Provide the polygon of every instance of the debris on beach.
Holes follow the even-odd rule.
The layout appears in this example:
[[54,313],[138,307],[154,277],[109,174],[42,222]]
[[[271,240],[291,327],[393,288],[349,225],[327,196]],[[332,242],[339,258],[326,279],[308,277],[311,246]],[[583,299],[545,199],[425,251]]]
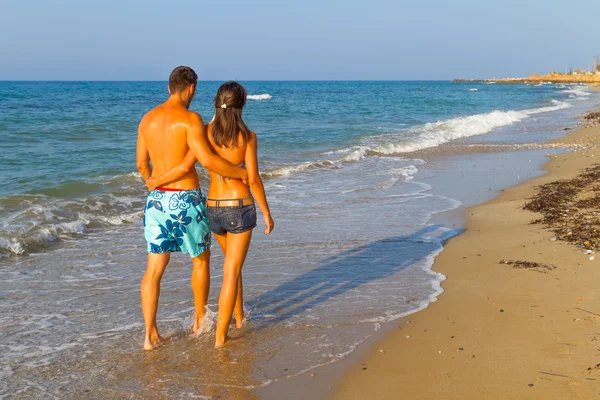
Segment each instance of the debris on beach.
[[593,367],[588,367],[588,373],[590,373],[595,369],[600,369],[600,363],[598,364],[597,364]]
[[568,242],[587,250],[595,250],[600,248],[600,163],[583,170],[579,175],[572,179],[556,181],[539,186],[535,195],[523,206],[525,210],[540,213],[542,217],[533,221],[532,224],[541,224],[551,229],[557,240]]
[[582,121],[580,124],[582,128],[596,126],[600,124],[600,112],[598,111],[593,111],[586,114],[582,117]]
[[499,262],[501,264],[513,265],[513,268],[526,269],[541,269],[552,270],[556,268],[556,267],[552,265],[534,262],[529,261],[517,260],[506,260],[504,259]]

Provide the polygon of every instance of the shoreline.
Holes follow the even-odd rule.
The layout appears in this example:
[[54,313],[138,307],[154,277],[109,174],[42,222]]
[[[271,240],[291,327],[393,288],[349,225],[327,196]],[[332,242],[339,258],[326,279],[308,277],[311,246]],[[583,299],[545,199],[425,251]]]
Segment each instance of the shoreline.
[[[596,357],[596,324],[600,317],[580,309],[600,313],[600,289],[595,303],[595,278],[600,278],[599,260],[593,261],[574,245],[552,240],[554,234],[542,226],[529,224],[540,215],[522,209],[527,199],[534,195],[536,186],[562,179],[573,178],[582,169],[594,164],[600,126],[572,130],[564,137],[547,141],[544,146],[576,150],[552,155],[542,168],[545,174],[500,191],[493,199],[463,210],[466,232],[452,238],[436,258],[433,270],[447,276],[442,285],[444,292],[425,309],[384,325],[380,331],[359,345],[355,351],[341,361],[262,389],[256,394],[263,398],[315,398],[358,399],[367,398],[396,399],[401,392],[403,398],[454,398],[458,399],[495,398],[588,398],[600,392],[600,386],[591,379],[600,380],[600,369],[596,369],[600,356]],[[529,261],[556,266],[555,270],[533,269],[517,269],[499,262],[504,259]],[[566,284],[572,291],[560,290]],[[578,358],[569,362],[574,353]]]
[[595,74],[587,74],[561,75],[557,74],[541,75],[532,75],[526,78],[503,78],[481,79],[454,79],[450,82],[461,83],[481,83],[516,84],[539,85],[546,83],[553,84],[600,84],[600,73]]
[[[398,392],[406,398],[454,398],[459,399],[504,398],[589,398],[600,393],[600,369],[596,368],[600,358],[595,354],[599,348],[600,292],[595,282],[600,276],[599,260],[593,260],[574,245],[552,240],[555,235],[543,226],[529,224],[540,215],[522,209],[527,199],[533,197],[536,186],[577,176],[581,170],[595,164],[600,126],[571,131],[567,137],[549,141],[548,144],[564,144],[582,149],[551,156],[543,169],[548,173],[505,190],[492,200],[465,210],[467,231],[451,240],[436,259],[433,270],[447,276],[442,285],[445,291],[426,309],[394,323],[390,332],[371,346],[331,389],[333,399],[398,398]],[[517,269],[499,262],[504,259],[522,260],[552,265],[554,269]]]

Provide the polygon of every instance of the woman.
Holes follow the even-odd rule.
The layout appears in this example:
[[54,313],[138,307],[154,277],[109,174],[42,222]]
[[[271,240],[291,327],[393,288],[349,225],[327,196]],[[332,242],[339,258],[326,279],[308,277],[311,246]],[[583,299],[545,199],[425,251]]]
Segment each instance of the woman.
[[[235,314],[236,326],[240,328],[244,319],[242,277],[241,271],[250,243],[253,229],[256,225],[256,202],[262,210],[266,227],[265,234],[269,234],[274,229],[274,222],[271,216],[262,181],[259,175],[256,134],[247,127],[242,118],[242,111],[246,101],[246,89],[237,82],[229,81],[220,86],[214,100],[216,112],[214,118],[206,127],[206,134],[215,152],[226,160],[234,164],[245,165],[247,169],[249,189],[242,181],[222,177],[210,171],[211,181],[207,201],[207,215],[210,228],[222,249],[225,256],[223,283],[219,299],[219,308],[216,334],[215,349],[229,344],[228,329],[233,313]],[[185,171],[191,159],[186,158],[185,165],[177,166],[161,177],[147,181],[149,188],[166,184],[161,178],[169,176],[171,180],[174,172],[178,170]]]

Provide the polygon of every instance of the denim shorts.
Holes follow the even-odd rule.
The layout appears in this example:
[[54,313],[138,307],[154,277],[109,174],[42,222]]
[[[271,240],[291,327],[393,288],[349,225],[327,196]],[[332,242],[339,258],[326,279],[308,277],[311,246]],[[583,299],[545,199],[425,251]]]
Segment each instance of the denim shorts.
[[229,207],[206,207],[206,213],[209,228],[212,232],[218,235],[224,235],[227,233],[239,234],[251,230],[257,226],[256,207],[254,203],[246,206],[240,207],[235,206]]

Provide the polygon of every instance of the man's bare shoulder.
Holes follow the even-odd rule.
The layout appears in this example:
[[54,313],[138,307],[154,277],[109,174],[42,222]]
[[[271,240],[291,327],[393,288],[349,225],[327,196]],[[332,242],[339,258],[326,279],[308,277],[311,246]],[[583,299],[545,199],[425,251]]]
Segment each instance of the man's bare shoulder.
[[202,119],[199,113],[189,110],[183,107],[177,107],[167,110],[163,110],[163,113],[168,113],[171,121],[172,121],[190,126],[195,126],[193,125],[199,124],[203,125]]
[[190,111],[188,110],[190,121],[192,124],[196,124],[204,127],[205,124],[204,123],[202,118],[200,114],[194,111]]
[[151,110],[146,113],[145,113],[140,122],[140,127],[144,127],[154,120],[158,115],[162,114],[162,112],[163,104],[162,104],[155,107]]

